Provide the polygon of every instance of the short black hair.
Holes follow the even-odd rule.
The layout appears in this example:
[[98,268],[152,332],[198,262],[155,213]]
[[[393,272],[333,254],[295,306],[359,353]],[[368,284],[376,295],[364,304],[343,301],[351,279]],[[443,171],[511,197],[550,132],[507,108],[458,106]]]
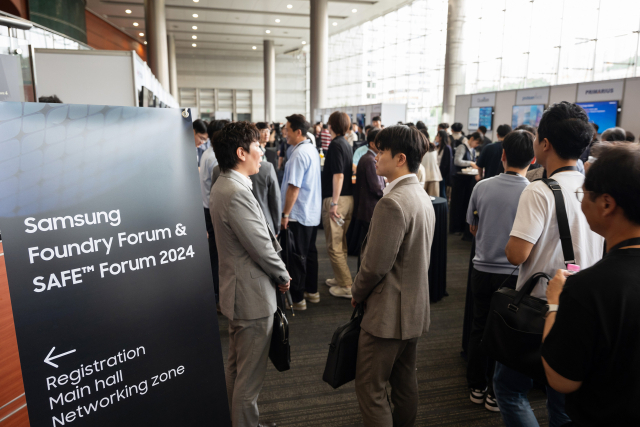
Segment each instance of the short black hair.
[[304,115],[298,114],[292,114],[294,115],[287,116],[286,119],[290,124],[291,129],[295,131],[300,130],[302,136],[305,136],[308,130],[311,126],[307,121]]
[[426,129],[427,129],[427,127],[424,123],[423,121],[418,121],[416,122],[416,126],[419,130]]
[[475,132],[473,132],[470,136],[469,134],[469,139],[474,139],[482,141],[483,138],[481,133],[477,131]]
[[618,141],[626,141],[626,134],[625,130],[619,127],[613,127],[615,128],[610,128],[606,130],[602,133],[601,137],[603,141],[613,142]]
[[520,169],[523,169],[529,165],[535,156],[533,149],[533,145],[535,137],[532,133],[524,130],[517,130],[509,133],[502,142],[502,146],[504,150],[508,166]]
[[501,124],[503,125],[499,125],[496,131],[498,136],[503,138],[507,136],[506,135],[512,131],[512,129],[510,125],[506,124]]
[[374,127],[370,125],[366,125],[364,129],[365,129],[365,132],[367,132]]
[[223,120],[212,120],[207,127],[207,132],[210,140],[213,141],[213,135],[218,131],[223,129],[230,122],[227,118]]
[[451,126],[448,123],[444,122],[439,124],[438,123],[438,128],[444,130],[448,129]]
[[485,134],[487,132],[487,128],[483,125],[478,127],[478,131],[479,131],[483,134]]
[[521,125],[520,125],[514,130],[525,130],[533,134],[534,136],[537,135],[538,129],[534,126],[523,124]]
[[411,127],[415,127],[417,128],[415,124],[412,122],[409,122],[405,123],[405,125]]
[[631,132],[627,130],[626,133],[626,141],[629,142],[635,142],[635,135]]
[[38,102],[43,103],[64,103],[56,96],[58,95],[53,95],[49,96],[42,96],[38,98]]
[[263,122],[257,122],[256,125],[256,127],[258,130],[269,129],[269,125],[267,123]]
[[551,105],[542,115],[538,128],[538,140],[541,141],[547,139],[553,147],[559,157],[566,160],[574,160],[578,159],[592,140],[593,136],[594,130],[589,121],[588,116],[584,109],[576,104],[565,101]]
[[334,111],[330,116],[328,120],[329,125],[334,134],[338,136],[344,136],[348,132],[351,127],[351,122],[349,117],[346,113],[338,111]]
[[375,116],[372,118],[372,122],[379,121],[381,121],[381,117],[379,116]]
[[584,185],[585,190],[590,191],[589,196],[593,200],[603,194],[609,194],[623,210],[625,217],[635,224],[640,225],[640,200],[637,196],[640,192],[640,146],[633,144],[617,144],[605,149],[600,153],[596,162],[592,164],[586,174]]
[[425,137],[419,130],[403,125],[394,125],[383,129],[377,135],[375,140],[376,148],[381,151],[390,150],[393,157],[400,153],[405,154],[407,161],[407,165],[411,173],[417,173],[423,157],[426,152],[427,142]]
[[595,124],[597,123],[591,122],[591,124],[595,130],[596,132],[597,134],[599,130],[599,125]]
[[451,128],[453,132],[461,132],[463,128],[463,126],[461,123],[457,122],[452,125],[451,124]]
[[367,134],[367,139],[366,137],[367,144],[368,146],[371,142],[375,141],[375,139],[377,135],[381,130],[379,129],[371,129]]
[[242,121],[228,124],[216,134],[212,141],[213,149],[221,169],[224,172],[233,169],[238,164],[239,160],[237,156],[237,148],[241,146],[247,153],[250,152],[250,147],[252,143],[259,140],[259,132],[255,125],[248,122]]
[[207,125],[202,120],[198,119],[193,122],[193,129],[196,133],[201,134],[206,134],[207,132]]

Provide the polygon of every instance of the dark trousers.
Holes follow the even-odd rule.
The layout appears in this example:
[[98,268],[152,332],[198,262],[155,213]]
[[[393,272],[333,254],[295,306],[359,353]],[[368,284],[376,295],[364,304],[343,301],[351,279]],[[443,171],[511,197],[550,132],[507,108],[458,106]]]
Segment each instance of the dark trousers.
[[464,233],[466,238],[470,241],[472,239],[466,219],[467,211],[472,192],[476,182],[475,176],[469,175],[458,174],[454,176],[451,195],[449,230],[450,233]]
[[491,299],[495,291],[504,286],[515,289],[518,276],[511,276],[507,274],[497,274],[481,272],[473,268],[471,276],[471,286],[473,297],[473,322],[469,339],[467,377],[469,388],[484,390],[488,385],[488,393],[494,396],[493,389],[493,378],[495,367],[495,361],[488,358],[481,346],[481,342],[490,308]]
[[311,293],[318,293],[318,254],[316,246],[317,226],[305,226],[297,222],[289,222],[288,225],[293,234],[294,244],[297,252],[306,258],[306,271],[304,277],[303,283],[297,284],[292,283],[290,289],[293,302],[300,302],[304,297],[304,292]]
[[370,222],[359,221],[360,227],[359,233],[358,236],[358,253],[357,268],[357,272],[359,271],[361,263],[361,256],[362,244],[368,232],[370,224]]
[[219,302],[219,274],[218,251],[217,249],[210,211],[208,208],[204,208],[205,221],[206,225],[206,229],[208,234],[208,238],[210,261],[212,272],[214,289],[216,298],[216,302]]

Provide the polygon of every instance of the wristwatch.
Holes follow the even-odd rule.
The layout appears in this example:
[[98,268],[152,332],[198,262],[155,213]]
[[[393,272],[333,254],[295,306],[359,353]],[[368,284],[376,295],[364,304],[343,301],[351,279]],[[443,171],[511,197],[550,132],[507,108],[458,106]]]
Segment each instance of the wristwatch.
[[548,309],[545,315],[545,319],[547,318],[549,314],[553,312],[557,312],[558,310],[559,305],[555,304],[547,304],[547,307]]
[[331,202],[330,205],[330,207],[337,206],[338,204],[339,203],[335,203]]
[[282,218],[289,218],[290,215],[288,214],[282,213]]

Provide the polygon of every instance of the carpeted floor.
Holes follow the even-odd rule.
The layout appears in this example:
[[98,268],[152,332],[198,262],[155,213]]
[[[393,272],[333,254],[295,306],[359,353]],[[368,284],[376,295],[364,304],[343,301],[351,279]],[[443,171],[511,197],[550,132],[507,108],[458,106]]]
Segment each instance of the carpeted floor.
[[[325,279],[333,276],[325,245],[324,233],[320,230],[317,241],[320,267],[319,284],[321,303],[308,305],[308,309],[291,317],[288,311],[292,352],[292,369],[280,374],[270,363],[259,401],[261,420],[277,422],[278,426],[298,427],[307,426],[363,426],[354,389],[353,382],[334,390],[322,380],[329,342],[335,329],[350,318],[352,311],[349,300],[332,297],[324,283]],[[462,329],[469,255],[471,244],[460,240],[459,236],[449,235],[447,277],[447,288],[449,296],[431,306],[431,329],[419,340],[417,365],[420,397],[417,426],[504,426],[500,416],[470,402],[466,379],[466,362],[460,357]],[[547,426],[547,418],[544,393],[534,390],[529,397],[541,426]],[[228,334],[226,317],[219,316],[223,355],[228,355]],[[356,267],[356,257],[350,257],[349,264],[354,275]]]

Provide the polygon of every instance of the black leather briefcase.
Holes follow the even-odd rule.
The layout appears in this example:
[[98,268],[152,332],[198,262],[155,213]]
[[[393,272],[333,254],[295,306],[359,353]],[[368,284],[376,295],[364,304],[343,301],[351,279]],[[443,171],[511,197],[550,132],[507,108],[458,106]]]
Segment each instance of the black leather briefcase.
[[334,388],[337,388],[355,379],[359,335],[361,330],[360,325],[362,320],[363,312],[361,304],[358,304],[354,310],[350,321],[341,326],[334,332],[331,343],[323,376],[323,380]]
[[276,369],[281,372],[289,370],[291,359],[289,337],[289,327],[287,319],[282,308],[284,306],[282,294],[276,291],[281,304],[279,304],[274,315],[273,331],[269,351],[269,357]]

